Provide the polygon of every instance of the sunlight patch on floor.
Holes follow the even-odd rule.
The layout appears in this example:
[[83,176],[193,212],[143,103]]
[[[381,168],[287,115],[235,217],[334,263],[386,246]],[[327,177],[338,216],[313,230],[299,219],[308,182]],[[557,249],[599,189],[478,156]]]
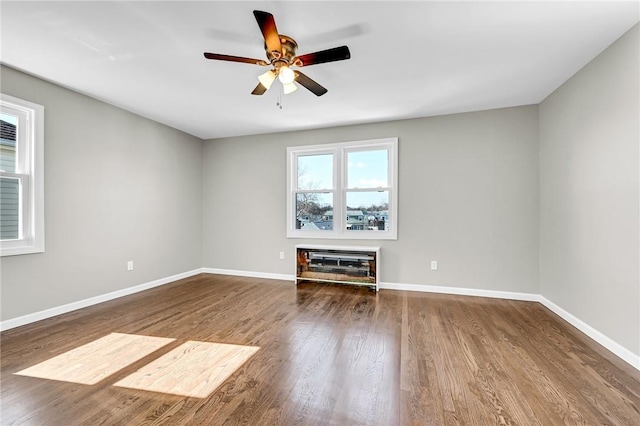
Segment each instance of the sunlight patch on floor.
[[127,366],[141,359],[176,339],[169,338],[135,335],[116,333],[112,333],[106,336],[16,373],[18,375],[54,380],[90,385],[97,383]]
[[114,386],[200,398],[204,398],[209,395],[261,348],[257,347],[193,341],[188,341],[152,362],[146,365],[136,372],[117,382]]

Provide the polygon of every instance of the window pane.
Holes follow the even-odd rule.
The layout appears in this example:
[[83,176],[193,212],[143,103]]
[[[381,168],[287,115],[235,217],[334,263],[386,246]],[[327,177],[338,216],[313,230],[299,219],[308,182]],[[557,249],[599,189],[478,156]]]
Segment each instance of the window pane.
[[346,230],[362,230],[383,231],[389,229],[389,191],[368,191],[364,192],[346,192]]
[[4,177],[0,179],[0,239],[4,240],[11,239],[15,239],[19,238],[19,210],[20,204],[19,200],[20,188],[19,179],[13,178],[6,178]]
[[348,188],[369,188],[388,187],[388,150],[384,149],[382,150],[356,151],[347,153],[348,167]]
[[313,231],[322,230],[333,230],[333,193],[315,193],[301,192],[296,194],[296,229]]
[[320,155],[303,155],[297,157],[297,181],[298,189],[308,190],[309,189],[315,190],[322,189],[333,189],[333,154],[322,154]]
[[7,172],[15,173],[16,151],[16,133],[17,117],[4,113],[0,113],[0,170]]

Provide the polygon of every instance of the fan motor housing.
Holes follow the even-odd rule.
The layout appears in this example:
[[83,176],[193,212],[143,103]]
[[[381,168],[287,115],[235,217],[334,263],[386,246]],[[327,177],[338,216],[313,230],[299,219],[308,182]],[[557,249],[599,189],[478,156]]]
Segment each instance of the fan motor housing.
[[291,63],[292,58],[295,57],[298,46],[296,41],[292,38],[288,36],[279,34],[281,44],[282,56],[277,58],[278,55],[270,52],[265,42],[265,49],[267,57],[272,64],[275,61],[281,61],[283,60],[287,62],[287,64]]

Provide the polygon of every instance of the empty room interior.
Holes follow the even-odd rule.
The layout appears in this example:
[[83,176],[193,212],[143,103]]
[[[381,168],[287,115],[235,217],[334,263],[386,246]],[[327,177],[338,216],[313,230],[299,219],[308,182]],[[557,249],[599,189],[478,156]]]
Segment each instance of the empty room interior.
[[636,1],[499,2],[281,1],[245,2],[191,1],[31,2],[0,1],[0,218],[1,342],[0,425],[248,424],[253,425],[489,425],[640,425],[640,3]]

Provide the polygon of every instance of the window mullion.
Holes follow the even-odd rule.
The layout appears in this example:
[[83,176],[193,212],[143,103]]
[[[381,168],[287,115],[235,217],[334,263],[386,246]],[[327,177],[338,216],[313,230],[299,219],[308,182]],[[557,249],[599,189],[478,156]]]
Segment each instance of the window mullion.
[[336,202],[335,211],[338,212],[334,214],[334,228],[339,234],[343,234],[345,231],[345,224],[346,220],[344,214],[345,206],[345,197],[344,193],[345,181],[344,165],[345,163],[343,159],[344,149],[338,148],[335,150],[336,160],[336,187],[335,196]]
[[352,192],[381,192],[390,191],[392,187],[377,187],[375,188],[345,188],[345,191]]
[[330,193],[334,192],[334,189],[330,189],[329,188],[325,189],[315,189],[311,190],[299,189],[294,190],[294,193]]

